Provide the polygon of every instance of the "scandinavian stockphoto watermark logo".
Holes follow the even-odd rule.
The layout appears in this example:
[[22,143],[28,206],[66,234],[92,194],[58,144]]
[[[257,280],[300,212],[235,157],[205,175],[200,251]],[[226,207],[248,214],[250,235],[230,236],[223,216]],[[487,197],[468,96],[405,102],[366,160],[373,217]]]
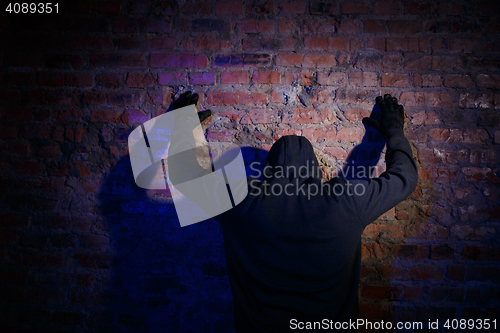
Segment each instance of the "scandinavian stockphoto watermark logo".
[[[211,170],[201,168],[197,161],[208,157],[211,161],[209,152],[210,144],[205,139],[194,104],[161,115],[146,122],[132,131],[128,139],[129,151],[133,174],[136,184],[140,187],[146,189],[169,189],[181,226],[193,224],[216,216],[230,209],[241,202],[247,195],[248,191],[246,173],[241,150],[236,146],[231,155],[212,162]],[[208,152],[200,157],[199,151]]]

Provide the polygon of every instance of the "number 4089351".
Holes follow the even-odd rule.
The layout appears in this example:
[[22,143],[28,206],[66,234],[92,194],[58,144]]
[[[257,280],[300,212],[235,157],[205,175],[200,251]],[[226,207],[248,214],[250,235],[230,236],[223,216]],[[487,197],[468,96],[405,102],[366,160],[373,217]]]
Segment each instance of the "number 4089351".
[[54,13],[58,13],[59,9],[58,3],[9,3],[6,8],[5,11],[11,14],[21,14],[19,13],[25,14],[32,13],[32,14],[36,13],[41,14],[45,13],[47,14]]

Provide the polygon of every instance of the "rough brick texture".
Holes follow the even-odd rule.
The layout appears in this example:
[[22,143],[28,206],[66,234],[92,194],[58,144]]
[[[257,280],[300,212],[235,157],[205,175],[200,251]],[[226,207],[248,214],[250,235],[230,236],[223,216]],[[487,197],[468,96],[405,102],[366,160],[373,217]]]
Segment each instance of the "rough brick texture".
[[413,195],[367,227],[363,236],[360,296],[361,317],[373,320],[412,321],[464,318],[500,318],[500,199],[500,70],[499,7],[496,1],[295,0],[291,1],[108,1],[78,0],[61,2],[58,14],[1,14],[0,21],[0,240],[0,327],[7,332],[92,332],[111,331],[158,332],[232,332],[232,300],[226,271],[220,226],[212,220],[180,229],[169,191],[144,191],[134,184],[126,140],[132,128],[167,111],[175,95],[188,89],[200,94],[201,109],[210,109],[216,114],[206,128],[207,139],[215,142],[213,156],[221,154],[229,141],[245,146],[246,160],[263,159],[273,142],[283,135],[295,134],[307,136],[323,161],[325,172],[349,163],[376,165],[383,172],[383,141],[368,134],[360,120],[372,112],[375,97],[388,92],[400,99],[407,113],[407,131],[419,169],[419,183]]

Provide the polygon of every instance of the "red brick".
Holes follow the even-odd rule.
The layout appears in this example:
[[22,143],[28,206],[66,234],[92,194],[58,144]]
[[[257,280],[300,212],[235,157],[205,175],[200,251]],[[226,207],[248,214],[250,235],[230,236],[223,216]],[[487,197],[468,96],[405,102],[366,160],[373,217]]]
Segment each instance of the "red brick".
[[158,84],[160,85],[175,86],[182,85],[186,84],[186,74],[184,73],[159,73],[158,76]]
[[117,88],[122,86],[123,82],[123,76],[120,74],[100,74],[96,76],[96,81],[97,85],[104,87],[111,88]]
[[248,20],[239,20],[236,25],[240,32],[243,33],[272,33],[274,30],[274,21],[270,20],[252,20],[254,19]]
[[150,59],[150,66],[158,68],[161,67],[171,68],[171,67],[194,68],[205,68],[207,65],[207,57],[203,55],[187,54],[151,54]]
[[336,62],[335,55],[331,54],[305,54],[304,57],[303,61],[302,66],[308,68],[308,67],[321,68],[336,66]]
[[147,64],[147,61],[144,54],[90,54],[89,56],[90,64],[95,67],[106,67],[114,69],[118,67],[119,68],[145,68]]
[[[215,49],[221,51],[226,51],[231,49],[233,47],[229,41],[218,39],[208,36],[200,36],[195,39],[194,45],[190,45],[188,49],[199,50],[205,50],[207,51]],[[176,48],[175,47],[175,38],[174,41],[172,49]]]
[[186,32],[206,32],[206,33],[215,31],[222,32],[227,32],[231,31],[231,25],[228,18],[222,19],[217,17],[215,18],[196,18],[192,20],[184,19],[180,20],[177,25],[177,29]]
[[326,19],[317,18],[313,18],[305,19],[301,21],[299,26],[303,34],[317,34],[319,33],[332,35],[337,31],[338,21],[332,18]]
[[207,139],[208,141],[227,142],[232,142],[235,136],[235,132],[233,131],[218,131],[208,130],[207,133]]
[[460,15],[463,11],[463,7],[456,2],[457,1],[452,1],[444,0],[439,3],[437,8],[436,8],[435,12],[442,16],[453,15]]
[[370,320],[372,321],[376,320],[379,321],[385,319],[387,319],[388,314],[388,310],[380,304],[374,303],[361,303],[359,306],[359,314],[361,318],[365,318]]
[[498,182],[500,177],[496,176],[496,175],[492,169],[488,168],[469,167],[465,167],[461,169],[462,172],[465,176],[467,181],[472,181],[479,182],[483,181],[490,182]]
[[444,85],[448,87],[459,88],[470,88],[472,85],[472,81],[470,77],[471,76],[466,75],[454,74],[446,74],[444,78]]
[[369,12],[369,8],[368,4],[360,2],[347,2],[341,4],[341,12],[344,14],[368,14]]
[[285,83],[288,84],[298,84],[304,86],[310,86],[312,83],[313,78],[314,74],[313,72],[298,72],[296,73],[285,73]]
[[362,71],[364,72],[350,72],[349,75],[349,86],[378,86],[378,82],[377,73],[367,72]]
[[413,77],[413,86],[424,87],[437,87],[441,86],[442,82],[441,76],[437,74],[414,74]]
[[154,84],[154,79],[151,74],[147,73],[130,73],[128,76],[126,83],[127,87],[132,88],[139,88],[150,87]]
[[398,244],[394,246],[394,258],[415,259],[429,259],[429,245],[412,245],[402,244]]
[[333,157],[337,160],[345,160],[348,156],[347,152],[344,149],[340,147],[325,147],[324,150],[325,153]]
[[278,117],[278,111],[273,109],[267,108],[265,109],[253,109],[249,110],[248,114],[250,121],[250,123],[255,124],[265,124],[274,123],[277,121]]
[[403,92],[398,100],[405,106],[418,106],[442,107],[446,107],[450,108],[453,107],[453,102],[450,95],[448,93],[426,92]]
[[345,51],[349,50],[349,39],[342,37],[306,37],[304,41],[306,49],[313,50],[321,50],[345,50]]
[[362,285],[361,288],[361,297],[365,299],[379,300],[386,299],[390,299],[391,297],[391,286],[375,285]]
[[286,66],[301,67],[303,62],[304,56],[305,55],[299,54],[288,54],[280,53],[276,58],[276,65],[279,66]]
[[373,4],[373,14],[376,15],[399,15],[401,11],[401,2],[395,1],[375,1]]
[[77,87],[92,87],[93,85],[93,78],[92,74],[78,73],[67,73],[66,76],[66,81],[68,86]]
[[500,75],[494,74],[481,74],[477,75],[477,85],[480,87],[489,88],[500,89]]
[[113,32],[116,33],[133,33],[138,31],[138,21],[133,19],[126,18],[126,19],[121,18],[119,19],[115,19],[113,22]]
[[341,86],[346,86],[347,82],[346,73],[342,72],[320,72],[317,74],[318,84],[323,85],[328,85],[340,87]]
[[224,84],[248,84],[249,82],[249,76],[248,72],[244,71],[230,71],[226,72],[222,72],[221,75],[221,83]]
[[337,141],[336,132],[335,128],[324,127],[316,128],[311,127],[307,128],[304,128],[302,132],[303,137],[304,136],[312,142],[322,141],[331,142],[335,142]]
[[407,273],[406,278],[410,280],[420,281],[435,280],[439,281],[443,279],[443,270],[441,267],[420,265],[420,266],[410,268]]
[[271,38],[253,37],[249,37],[245,39],[244,38],[242,48],[246,51],[250,51],[273,50],[293,50],[297,41],[297,38]]
[[170,50],[174,50],[176,47],[176,41],[174,37],[169,38],[167,37],[148,37],[146,40],[139,42],[138,46],[134,46],[130,47],[133,49],[137,48],[142,49],[155,51]]
[[243,13],[243,3],[238,1],[224,1],[216,3],[215,11],[216,15],[238,15]]
[[281,75],[279,72],[273,71],[254,71],[253,74],[252,81],[253,83],[264,84],[277,84],[281,83]]
[[430,56],[414,55],[406,55],[405,53],[404,64],[404,68],[408,70],[430,70],[432,65],[432,57]]
[[367,20],[363,21],[363,32],[366,33],[386,33],[387,31],[386,21],[380,20]]
[[446,49],[445,42],[446,41],[442,38],[433,38],[430,42],[431,49],[433,52],[437,52],[442,51]]
[[171,31],[171,21],[163,19],[159,19],[147,18],[148,19],[143,19],[139,20],[139,23],[140,31],[146,33],[170,33]]
[[388,73],[383,73],[381,77],[381,86],[400,87],[409,87],[409,79],[408,74]]
[[306,3],[305,1],[293,1],[289,2],[281,2],[278,7],[283,13],[290,14],[295,14],[295,15],[299,14],[303,14],[305,13]]
[[282,123],[304,124],[317,124],[322,122],[323,120],[320,113],[315,110],[316,109],[310,108],[304,109],[285,110],[283,113],[283,118]]
[[361,54],[357,56],[353,62],[354,67],[359,69],[378,68],[382,68],[382,58],[379,54],[375,54],[367,55],[365,54]]
[[[76,127],[72,128],[73,127],[67,127],[65,131],[65,139],[69,141],[81,142],[83,134],[86,132],[86,128],[80,128]],[[110,119],[109,123],[110,122],[116,122],[117,119]]]
[[113,109],[98,109],[92,111],[91,120],[93,122],[99,122],[114,123],[119,122],[119,120],[121,113],[120,111]]
[[250,93],[246,93],[241,91],[232,92],[228,92],[214,91],[209,94],[208,99],[208,103],[215,106],[228,105],[263,105],[268,102],[267,95],[260,93],[254,92]]
[[215,84],[215,73],[214,73],[194,72],[196,73],[190,73],[189,76],[189,83],[193,85],[211,85]]
[[124,124],[125,123],[141,124],[149,120],[149,115],[145,114],[140,110],[127,110],[122,114],[121,118]]
[[457,57],[449,56],[434,56],[432,57],[431,68],[434,70],[447,70],[452,69],[456,67],[458,68],[462,68],[462,64],[461,66],[459,59]]
[[429,135],[435,140],[439,142],[454,143],[459,143],[463,141],[463,137],[462,132],[460,129],[435,128],[434,128],[433,128],[429,130]]
[[214,56],[213,62],[213,66],[216,67],[253,67],[259,66],[260,67],[266,67],[270,66],[271,60],[271,56],[268,54],[262,54],[240,53],[233,54],[225,54]]
[[98,250],[104,250],[108,248],[109,244],[109,238],[103,235],[81,235],[80,238],[81,242],[81,246],[82,248]]
[[463,132],[463,142],[465,143],[482,144],[486,143],[484,142],[489,139],[489,135],[487,131],[483,129],[474,129],[470,130],[467,130]]
[[347,90],[344,95],[339,95],[336,97],[346,103],[363,103],[370,104],[372,107],[376,97],[380,95],[380,90],[370,90],[355,89],[351,90]]
[[345,115],[346,119],[350,121],[360,121],[365,117],[369,117],[371,113],[371,110],[367,109],[355,108],[351,108],[346,110]]
[[143,98],[143,94],[139,92],[117,92],[115,93],[111,93],[107,95],[107,103],[111,105],[124,106],[129,106],[138,104]]
[[494,43],[478,39],[460,39],[454,38],[450,40],[449,50],[452,52],[456,52],[464,54],[469,54],[481,52],[489,52],[493,48],[493,44]]
[[462,265],[449,265],[447,271],[447,275],[446,275],[448,279],[453,280],[460,281],[464,281],[465,275],[465,267]]
[[423,32],[423,22],[421,21],[396,20],[395,20],[391,20],[387,21],[387,26],[391,34],[404,34],[408,35],[413,34],[417,34]]
[[366,45],[367,50],[368,49],[372,49],[380,51],[386,51],[386,38],[380,37],[375,37],[371,38],[368,38]]
[[279,19],[278,22],[278,32],[281,33],[287,33],[298,27],[297,21],[296,20],[288,19]]
[[338,14],[337,3],[333,2],[333,3],[322,1],[312,1],[310,5],[310,9],[309,13],[312,15],[328,15],[332,16]]
[[424,289],[423,287],[419,287],[405,286],[402,294],[400,295],[399,299],[404,301],[415,300],[422,300],[423,298],[424,293]]
[[409,2],[405,3],[405,5],[404,14],[415,15],[426,15],[431,13],[432,8],[431,3],[418,1],[411,1],[413,2]]
[[134,1],[130,3],[128,7],[128,13],[133,15],[136,14],[145,14],[147,13],[149,8],[149,4],[147,2],[139,1]]
[[496,283],[500,281],[500,269],[497,264],[496,266],[472,266],[468,267],[468,271],[467,278],[470,281],[487,281],[491,282]]
[[440,260],[453,259],[454,257],[454,246],[442,245],[431,245],[431,254],[430,259],[433,260]]
[[364,42],[361,40],[357,38],[350,38],[349,43],[349,48],[351,51],[355,51],[360,50],[364,48]]
[[[409,47],[409,40],[406,38],[387,38],[386,41],[386,50],[389,52],[406,52],[410,51]],[[410,50],[414,52],[418,51],[418,46],[416,50]]]
[[357,19],[353,19],[342,17],[339,23],[338,29],[338,33],[347,34],[354,34],[359,32],[359,20]]
[[385,246],[378,243],[365,243],[363,244],[362,245],[362,258],[363,260],[370,259],[384,259],[388,257],[390,255],[391,251]]
[[102,1],[100,2],[94,6],[92,6],[92,11],[100,14],[115,15],[119,13],[120,12],[121,4],[119,3]]
[[410,237],[412,238],[424,240],[446,240],[448,236],[448,229],[436,224],[428,224],[424,223],[417,226],[414,231],[408,231]]
[[462,255],[461,259],[464,260],[469,260],[480,261],[487,260],[489,253],[492,250],[488,247],[484,246],[464,246],[462,249]]
[[247,14],[255,14],[259,15],[274,14],[274,3],[273,1],[269,1],[262,4],[254,3],[247,4],[246,11]]
[[481,151],[480,149],[481,156],[481,160],[479,160],[483,163],[490,164],[496,164],[498,160],[498,157],[497,150],[493,149],[482,149]]
[[494,94],[476,94],[466,93],[464,94],[460,94],[459,99],[459,107],[464,108],[492,108],[494,104]]

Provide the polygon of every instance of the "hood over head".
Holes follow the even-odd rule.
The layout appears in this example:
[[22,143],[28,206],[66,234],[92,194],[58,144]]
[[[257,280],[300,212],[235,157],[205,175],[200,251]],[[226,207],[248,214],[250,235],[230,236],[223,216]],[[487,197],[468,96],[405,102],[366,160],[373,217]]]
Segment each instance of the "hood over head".
[[321,170],[313,149],[312,145],[308,139],[302,136],[290,135],[282,137],[274,143],[269,152],[263,174],[265,179],[274,179],[293,180],[298,178],[304,180],[309,178],[322,179],[322,175]]

